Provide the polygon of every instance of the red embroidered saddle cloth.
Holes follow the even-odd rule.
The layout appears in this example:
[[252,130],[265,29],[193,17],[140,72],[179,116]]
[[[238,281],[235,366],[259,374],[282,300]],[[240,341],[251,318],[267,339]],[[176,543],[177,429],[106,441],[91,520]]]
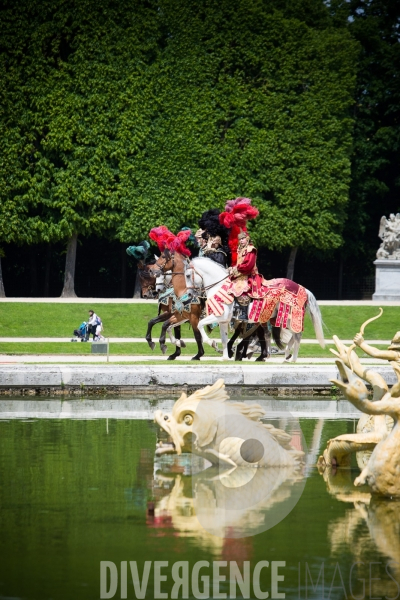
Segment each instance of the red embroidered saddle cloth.
[[[304,287],[288,279],[282,278],[270,280],[262,280],[262,286],[259,279],[257,282],[257,290],[255,295],[254,284],[248,294],[254,298],[250,308],[249,315],[249,322],[258,323],[264,323],[269,322],[277,306],[278,309],[274,324],[274,326],[287,328],[289,319],[291,330],[296,333],[300,333],[303,329],[304,317],[307,300],[307,293]],[[231,304],[234,299],[229,282],[223,284],[216,294],[207,301],[207,314],[212,314],[218,316],[223,314],[225,304]]]

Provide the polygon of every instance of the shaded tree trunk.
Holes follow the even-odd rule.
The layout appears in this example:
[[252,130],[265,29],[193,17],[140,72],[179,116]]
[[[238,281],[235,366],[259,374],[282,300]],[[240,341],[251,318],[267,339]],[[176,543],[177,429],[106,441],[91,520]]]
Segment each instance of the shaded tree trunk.
[[127,263],[126,244],[122,244],[124,245],[121,245],[121,296],[122,298],[126,297],[126,281]]
[[338,286],[338,300],[342,300],[343,290],[343,257],[340,257],[339,269]]
[[68,242],[67,248],[65,268],[64,285],[62,292],[61,297],[77,297],[74,289],[74,282],[76,259],[77,243],[77,239],[78,235],[74,233]]
[[6,297],[4,286],[3,278],[2,274],[1,257],[0,255],[0,297]]
[[137,270],[136,275],[134,291],[133,298],[141,298],[141,287],[139,275],[139,270]]
[[46,251],[45,266],[44,284],[43,293],[44,297],[49,297],[50,272],[51,264],[51,244],[48,244]]
[[293,280],[295,263],[297,251],[298,251],[298,247],[292,247],[290,253],[287,268],[286,278],[292,280]]
[[29,254],[30,270],[30,296],[35,298],[38,294],[37,287],[37,251],[35,246],[31,246]]

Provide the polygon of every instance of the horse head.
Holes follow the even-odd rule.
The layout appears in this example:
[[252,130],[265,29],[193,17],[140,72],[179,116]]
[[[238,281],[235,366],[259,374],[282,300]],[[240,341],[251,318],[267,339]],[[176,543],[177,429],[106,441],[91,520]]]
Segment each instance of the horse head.
[[153,299],[156,295],[156,278],[154,274],[148,269],[150,265],[146,265],[143,261],[138,261],[138,272],[141,289],[142,297],[146,299]]
[[161,254],[161,256],[155,260],[155,262],[147,267],[150,272],[156,277],[159,277],[164,274],[168,271],[173,271],[174,265],[174,253],[172,253],[166,248]]
[[185,271],[185,281],[187,290],[187,294],[190,299],[197,294],[204,286],[203,280],[201,276],[194,267],[193,262],[190,262],[187,267]]

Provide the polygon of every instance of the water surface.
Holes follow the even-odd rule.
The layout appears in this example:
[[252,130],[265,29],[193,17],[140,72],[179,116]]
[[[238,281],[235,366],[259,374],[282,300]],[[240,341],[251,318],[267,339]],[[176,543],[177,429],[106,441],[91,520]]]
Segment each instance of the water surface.
[[[276,400],[270,398],[262,401],[272,418],[282,404],[298,418],[309,451],[304,491],[291,512],[273,528],[257,535],[236,539],[215,536],[200,527],[193,509],[193,477],[203,477],[200,464],[187,455],[154,459],[157,430],[150,417],[155,408],[169,409],[174,401],[162,400],[157,403],[142,399],[122,400],[2,400],[0,407],[0,598],[80,600],[100,598],[100,561],[138,561],[140,574],[145,561],[188,561],[192,567],[197,561],[249,561],[253,567],[260,561],[284,561],[287,565],[279,571],[285,576],[278,589],[289,598],[347,598],[396,597],[400,575],[398,566],[387,567],[390,561],[400,561],[400,510],[397,502],[371,500],[368,490],[353,488],[352,482],[358,473],[355,462],[353,470],[321,475],[314,464],[329,438],[354,431],[358,415],[346,401]],[[271,587],[269,572],[265,568],[262,577],[264,590]],[[150,577],[146,598],[154,598],[153,582]],[[127,598],[135,598],[132,584],[128,578]],[[324,596],[321,579],[317,582],[322,563],[324,567]],[[173,582],[168,580],[162,590],[169,594]],[[229,590],[223,583],[220,591]],[[115,598],[122,597],[119,588]]]

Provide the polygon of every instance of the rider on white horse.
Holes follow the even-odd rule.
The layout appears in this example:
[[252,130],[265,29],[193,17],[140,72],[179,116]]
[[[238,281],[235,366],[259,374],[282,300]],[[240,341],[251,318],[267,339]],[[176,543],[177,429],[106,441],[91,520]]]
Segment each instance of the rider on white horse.
[[237,260],[236,265],[229,269],[230,278],[227,280],[230,284],[230,291],[235,297],[241,310],[237,316],[239,320],[248,321],[248,307],[250,303],[253,287],[259,287],[258,277],[260,278],[256,264],[257,252],[256,248],[252,245],[249,234],[243,230],[238,236],[238,241]]
[[[315,298],[311,292],[293,281],[286,279],[274,279],[267,282],[264,278],[261,292],[266,294],[265,298],[257,298],[251,303],[249,318],[254,318],[253,322],[265,323],[272,319],[276,326],[286,328],[293,334],[285,353],[286,361],[292,356],[292,362],[296,361],[300,343],[305,309],[309,311],[317,338],[321,346],[324,347],[324,339],[321,314]],[[228,325],[233,315],[233,294],[231,290],[232,283],[226,270],[206,258],[194,258],[190,264],[196,276],[200,277],[206,290],[208,315],[199,322],[198,326],[204,342],[218,350],[216,341],[208,337],[204,327],[216,321],[220,325],[221,339],[223,347],[223,359],[230,359],[227,348],[228,338]],[[186,276],[186,285],[189,292],[194,286],[191,275],[187,271]]]

